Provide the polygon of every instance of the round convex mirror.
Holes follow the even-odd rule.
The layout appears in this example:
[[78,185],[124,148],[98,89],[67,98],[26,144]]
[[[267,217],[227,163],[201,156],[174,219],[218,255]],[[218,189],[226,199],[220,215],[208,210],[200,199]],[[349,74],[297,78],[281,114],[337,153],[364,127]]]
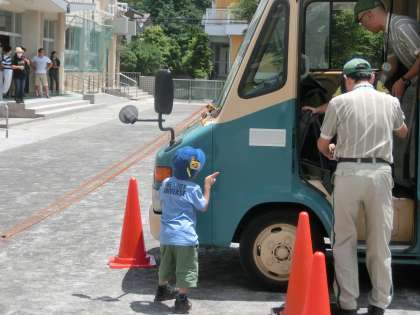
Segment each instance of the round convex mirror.
[[138,119],[138,111],[136,107],[132,105],[129,105],[125,106],[121,109],[119,114],[119,118],[122,123],[129,124],[134,124]]

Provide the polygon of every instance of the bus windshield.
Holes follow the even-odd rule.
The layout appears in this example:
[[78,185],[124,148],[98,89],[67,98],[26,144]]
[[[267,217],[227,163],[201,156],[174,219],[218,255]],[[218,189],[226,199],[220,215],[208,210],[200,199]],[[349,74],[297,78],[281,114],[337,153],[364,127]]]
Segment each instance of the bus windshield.
[[243,41],[233,64],[230,70],[227,78],[223,88],[218,98],[214,104],[216,108],[220,110],[224,104],[227,96],[232,84],[238,70],[243,60],[245,54],[258,25],[265,8],[269,0],[264,0],[260,2],[258,7],[251,21]]

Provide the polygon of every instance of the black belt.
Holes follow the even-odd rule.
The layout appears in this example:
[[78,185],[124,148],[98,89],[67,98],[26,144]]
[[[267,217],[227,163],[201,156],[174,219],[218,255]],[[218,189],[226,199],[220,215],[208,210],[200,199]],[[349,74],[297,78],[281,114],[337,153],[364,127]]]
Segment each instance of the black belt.
[[381,158],[339,158],[338,160],[339,164],[341,162],[346,162],[363,163],[384,163],[390,165],[391,165],[391,163]]

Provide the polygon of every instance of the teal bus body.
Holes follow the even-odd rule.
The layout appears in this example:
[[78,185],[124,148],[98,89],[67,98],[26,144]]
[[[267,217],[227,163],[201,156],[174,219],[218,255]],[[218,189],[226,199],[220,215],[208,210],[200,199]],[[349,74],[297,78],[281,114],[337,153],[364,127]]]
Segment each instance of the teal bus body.
[[[199,214],[197,226],[200,244],[227,247],[233,242],[239,242],[243,227],[252,225],[249,220],[258,219],[259,212],[276,211],[296,214],[303,209],[310,212],[311,220],[316,220],[322,229],[323,236],[330,236],[332,230],[333,218],[332,206],[326,195],[304,180],[299,172],[300,158],[296,145],[298,126],[298,107],[295,86],[282,87],[286,92],[272,102],[278,102],[267,108],[261,109],[266,104],[261,104],[261,99],[255,97],[257,104],[254,111],[242,117],[223,116],[223,107],[230,106],[228,113],[240,112],[240,106],[249,105],[252,98],[244,99],[234,88],[240,89],[241,76],[245,76],[246,71],[239,71],[242,65],[252,64],[251,55],[244,57],[249,49],[257,49],[258,41],[251,43],[260,24],[264,26],[263,13],[268,11],[273,3],[289,3],[288,9],[296,12],[297,2],[262,0],[252,21],[219,98],[214,104],[223,119],[210,119],[204,126],[198,122],[178,136],[179,144],[169,148],[163,147],[156,156],[155,166],[171,167],[171,160],[177,148],[187,145],[200,148],[206,153],[207,160],[204,168],[195,180],[201,187],[205,176],[216,171],[221,172],[212,191],[211,202],[208,212]],[[420,187],[417,182],[416,208],[414,212],[413,236],[409,244],[404,246],[393,246],[393,263],[420,264],[420,254],[419,233],[420,219],[417,200],[420,195]],[[270,141],[251,142],[252,130],[272,130],[271,135],[280,134],[285,137],[281,143],[270,144]],[[292,83],[293,72],[288,71],[282,79]],[[288,50],[284,55],[290,59],[297,53]],[[285,46],[298,39],[290,37],[285,42]],[[154,189],[158,191],[160,183],[154,182]],[[420,168],[418,168],[418,178],[420,178]],[[363,248],[360,253],[363,259]],[[280,282],[285,279],[279,276]]]
[[[295,117],[296,100],[288,100],[240,118],[224,123],[215,123],[204,126],[198,123],[188,129],[177,137],[183,141],[178,145],[167,151],[165,146],[157,153],[155,166],[170,166],[172,156],[179,147],[187,145],[201,148],[206,154],[206,165],[195,181],[202,186],[204,177],[211,172],[220,171],[220,175],[216,184],[213,189],[209,211],[198,216],[198,222],[197,226],[200,244],[227,247],[234,241],[234,237],[241,222],[250,210],[263,211],[264,205],[283,205],[293,211],[308,210],[319,220],[326,234],[330,235],[332,228],[332,208],[325,195],[300,178],[298,170],[298,157],[296,152],[294,136],[296,122]],[[250,146],[249,137],[250,128],[279,129],[286,130],[286,139],[284,147],[261,146]],[[415,258],[419,256],[420,248],[417,241],[415,246],[400,252],[394,252],[394,263],[419,264],[420,260]],[[158,189],[160,184],[154,183],[154,189]],[[416,226],[420,224],[418,216],[416,216]],[[414,236],[418,238],[417,228]]]
[[[232,241],[237,227],[248,211],[258,206],[266,204],[294,204],[296,209],[310,209],[316,214],[326,231],[331,231],[331,207],[323,194],[310,187],[303,181],[299,177],[295,155],[294,139],[295,115],[295,100],[289,100],[229,122],[204,126],[197,124],[178,137],[183,140],[180,145],[168,151],[160,150],[156,158],[156,166],[170,166],[172,156],[179,146],[189,145],[201,148],[206,154],[207,159],[205,167],[195,181],[201,185],[206,174],[215,171],[220,171],[220,175],[212,193],[211,204],[208,212],[199,216],[198,223],[198,233],[201,244],[221,246],[229,246]],[[286,130],[286,142],[284,147],[257,146],[250,146],[249,141],[250,128],[279,129]]]

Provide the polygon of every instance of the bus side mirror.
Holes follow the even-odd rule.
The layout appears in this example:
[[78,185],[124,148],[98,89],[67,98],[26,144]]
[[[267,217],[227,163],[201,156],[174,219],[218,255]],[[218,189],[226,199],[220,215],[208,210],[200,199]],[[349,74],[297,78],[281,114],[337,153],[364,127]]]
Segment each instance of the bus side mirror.
[[176,143],[175,140],[175,130],[170,127],[164,127],[163,124],[164,120],[163,115],[171,114],[173,108],[174,92],[174,86],[172,76],[169,70],[160,70],[156,73],[155,82],[155,101],[154,105],[156,113],[158,113],[158,119],[139,119],[138,117],[139,113],[136,107],[132,105],[128,105],[121,109],[119,116],[120,121],[126,124],[133,124],[136,122],[157,122],[160,130],[163,131],[169,131],[171,134],[170,145],[168,149],[181,142],[181,140]]
[[173,108],[174,92],[174,85],[172,75],[170,71],[165,69],[166,70],[160,70],[156,73],[155,80],[155,89],[154,91],[155,101],[154,105],[156,113],[168,115],[171,114]]
[[138,121],[138,110],[135,106],[131,105],[127,105],[120,110],[119,117],[120,121],[125,124],[133,124]]

